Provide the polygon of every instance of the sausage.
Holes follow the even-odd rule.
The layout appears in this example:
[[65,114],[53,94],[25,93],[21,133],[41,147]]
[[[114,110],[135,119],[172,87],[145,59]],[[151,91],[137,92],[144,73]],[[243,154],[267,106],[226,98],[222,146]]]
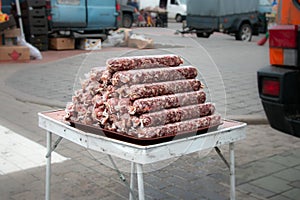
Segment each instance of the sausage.
[[211,103],[206,103],[202,104],[199,104],[188,106],[170,109],[167,109],[162,111],[150,113],[143,114],[139,117],[141,124],[145,127],[162,125],[177,122],[195,118],[197,118],[209,115],[214,114],[215,110],[215,106]]
[[206,95],[204,91],[203,90],[199,90],[199,91],[190,92],[174,94],[172,95],[167,95],[148,98],[139,99],[134,101],[132,106],[129,106],[128,112],[132,115],[136,114],[140,114],[149,112],[158,111],[163,109],[174,108],[181,106],[185,106],[189,105],[198,104],[204,103],[206,99]]
[[126,57],[122,57],[109,59],[106,61],[106,65],[108,70],[113,73],[119,71],[148,68],[159,67],[175,67],[181,65],[179,64],[183,64],[183,60],[180,56],[171,54],[166,54],[168,55],[156,55],[142,56]]
[[199,118],[189,120],[160,126],[142,128],[138,129],[135,133],[135,136],[139,138],[153,138],[158,137],[175,135],[182,134],[187,132],[191,132],[196,131],[199,129],[207,128],[215,126],[218,126],[221,122],[221,117],[218,113],[213,115],[207,116]]
[[133,101],[137,99],[165,95],[179,93],[194,91],[197,91],[203,87],[202,83],[198,80],[194,79],[188,79],[186,80],[171,81],[147,84],[132,85],[131,87],[124,86],[116,91],[123,97],[127,97],[131,100]]
[[197,75],[197,68],[192,66],[178,66],[183,63],[183,59],[178,55],[169,55],[141,56],[133,57],[124,57],[107,60],[107,68],[93,68],[86,76],[86,80],[81,81],[81,89],[75,92],[71,103],[66,106],[66,114],[65,118],[80,123],[99,126],[105,129],[128,134],[141,138],[150,138],[180,134],[186,132],[194,131],[200,128],[219,125],[221,121],[221,115],[215,114],[215,106],[211,103],[205,103],[206,99],[206,93],[202,90],[203,86],[199,80],[195,79]]
[[172,81],[186,79],[192,79],[196,77],[197,75],[197,68],[196,68],[192,66],[181,66],[183,67],[163,68],[157,68],[140,70],[120,71],[114,73],[111,80],[113,85],[116,86],[121,86],[126,84],[129,85],[160,82],[168,81]]
[[95,67],[91,69],[89,73],[85,74],[86,79],[92,81],[99,81],[100,83],[101,77],[106,70],[105,67]]
[[111,98],[104,102],[105,108],[106,106],[107,111],[109,114],[116,113],[125,114],[123,113],[128,113],[128,107],[132,106],[132,102],[127,98]]
[[112,78],[112,72],[111,74],[109,70],[106,70],[102,72],[100,79],[104,85],[108,85],[110,82],[111,76]]

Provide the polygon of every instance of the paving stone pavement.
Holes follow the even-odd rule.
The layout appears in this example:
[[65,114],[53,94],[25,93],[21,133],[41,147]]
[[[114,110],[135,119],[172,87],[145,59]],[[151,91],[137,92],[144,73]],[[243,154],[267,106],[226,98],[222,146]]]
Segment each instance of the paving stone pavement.
[[[236,163],[237,199],[298,199],[299,195],[300,167],[300,140],[275,131],[267,125],[249,125],[247,129],[247,139],[237,142],[235,147]],[[169,161],[164,165],[160,163],[159,170],[149,172],[144,174],[146,199],[229,199],[229,170],[214,151],[210,151],[195,153]],[[63,139],[56,152],[71,159],[62,163],[52,165],[52,199],[128,199],[129,190],[119,178],[117,172],[113,170],[107,157],[85,149]],[[44,199],[45,166],[31,169],[0,176],[0,191],[3,199]],[[129,181],[129,163],[114,158],[118,166],[124,174]],[[228,148],[226,144],[220,148],[228,160]],[[277,143],[271,141],[276,139]]]
[[[241,115],[264,116],[260,101],[257,94],[256,71],[261,66],[268,63],[267,56],[267,47],[257,47],[255,41],[248,43],[235,42],[233,38],[216,34],[210,40],[176,36],[160,29],[149,29],[148,33],[157,43],[159,49],[138,51],[133,49],[123,48],[104,48],[100,51],[84,53],[58,60],[46,62],[33,61],[26,64],[0,64],[0,78],[1,104],[0,123],[12,129],[30,139],[45,146],[46,132],[37,127],[37,112],[64,107],[65,103],[70,100],[74,90],[78,88],[80,78],[94,66],[104,66],[107,58],[123,55],[131,55],[152,54],[166,52],[177,53],[184,56],[186,63],[197,65],[201,73],[201,77],[214,95],[212,101],[221,98],[220,102],[216,102],[220,109],[224,108],[224,100],[227,101],[226,110],[228,116]],[[237,199],[254,200],[266,199],[277,200],[295,200],[300,198],[300,139],[276,131],[267,124],[253,125],[249,124],[247,128],[247,138],[235,144]],[[144,167],[149,170],[156,167],[158,169],[144,174],[146,199],[180,199],[184,200],[197,199],[224,200],[229,198],[229,170],[214,150],[208,150]],[[129,193],[128,189],[121,180],[106,156],[80,147],[63,139],[56,152],[70,159],[64,162],[52,165],[52,184],[51,195],[52,199],[64,200],[75,199],[93,200],[98,199],[111,200],[128,199]],[[44,199],[45,191],[45,167],[39,167],[0,176],[0,189],[1,199],[16,200]],[[130,163],[114,158],[128,181]],[[228,145],[222,145],[221,149],[225,157],[229,158]],[[224,83],[223,87],[219,82],[210,80],[220,80]]]

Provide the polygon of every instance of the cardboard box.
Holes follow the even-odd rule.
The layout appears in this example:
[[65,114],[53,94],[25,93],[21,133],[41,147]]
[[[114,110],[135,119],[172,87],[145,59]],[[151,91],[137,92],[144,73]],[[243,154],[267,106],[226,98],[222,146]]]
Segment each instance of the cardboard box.
[[49,41],[49,47],[50,49],[59,50],[67,50],[74,49],[75,47],[75,39],[73,38],[50,38]]
[[30,51],[28,47],[24,46],[0,46],[0,61],[9,61],[24,62],[28,62],[30,59]]
[[21,36],[21,32],[20,29],[16,28],[11,28],[13,29],[7,29],[3,31],[4,40],[3,41],[3,45],[8,46],[12,46],[17,45],[17,38]]
[[4,43],[5,46],[12,46],[17,45],[17,38],[5,38]]
[[5,22],[0,22],[0,32],[6,30],[4,29],[15,27],[16,25],[16,23],[13,15],[9,15],[9,20]]
[[21,30],[19,28],[16,28],[12,29],[6,29],[4,32],[4,37],[7,38],[16,38],[20,36],[21,36]]
[[0,46],[4,45],[4,38],[0,32]]
[[128,41],[128,47],[141,49],[154,48],[153,40],[151,39],[139,39],[129,38]]
[[124,28],[120,28],[116,30],[116,33],[120,34],[124,34],[124,42],[121,43],[120,46],[128,46],[128,41],[130,37],[132,34],[132,29]]
[[81,39],[79,45],[78,49],[79,47],[79,49],[88,50],[98,50],[102,49],[102,46],[101,39]]

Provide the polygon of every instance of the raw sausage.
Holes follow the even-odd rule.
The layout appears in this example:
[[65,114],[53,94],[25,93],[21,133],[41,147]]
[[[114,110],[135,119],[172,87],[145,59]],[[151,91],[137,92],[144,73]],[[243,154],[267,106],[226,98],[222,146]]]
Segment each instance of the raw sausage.
[[215,110],[215,106],[211,103],[203,103],[205,104],[200,104],[182,107],[170,109],[167,109],[162,111],[150,113],[143,114],[139,117],[141,125],[145,127],[162,125],[177,122],[195,118],[197,118],[205,116],[214,114]]
[[127,97],[131,99],[132,101],[137,99],[165,95],[179,93],[194,91],[197,91],[203,87],[202,83],[198,80],[194,79],[189,79],[185,80],[171,81],[165,82],[153,83],[149,84],[145,84],[133,85],[129,87],[124,86],[116,91],[119,93],[121,97]]
[[203,90],[199,90],[199,91],[183,93],[179,93],[177,94],[160,96],[148,98],[139,99],[134,101],[132,106],[129,106],[129,110],[128,110],[131,115],[144,113],[156,111],[164,109],[172,108],[189,105],[198,104],[204,103],[206,99],[206,95],[204,91]]
[[166,81],[170,81],[186,79],[192,79],[196,77],[197,75],[197,68],[196,68],[192,66],[181,66],[183,67],[165,68],[158,68],[139,70],[119,71],[114,73],[111,80],[113,85],[116,86],[120,86],[125,84],[132,85],[136,84],[153,83]]
[[[221,122],[221,117],[218,113],[213,115],[207,116],[199,118],[189,120],[160,126],[141,128],[136,131],[135,134],[138,138],[153,138],[158,137],[167,136],[185,133],[186,132],[192,132],[202,128],[207,128],[219,125]],[[129,134],[133,134],[135,133],[131,133]]]
[[183,59],[179,56],[177,55],[170,54],[166,55],[156,55],[142,56],[128,57],[124,57],[114,58],[107,60],[106,65],[107,65],[107,69],[111,72],[121,71],[134,69],[151,68],[160,66],[161,67],[174,67],[178,66],[183,63]]

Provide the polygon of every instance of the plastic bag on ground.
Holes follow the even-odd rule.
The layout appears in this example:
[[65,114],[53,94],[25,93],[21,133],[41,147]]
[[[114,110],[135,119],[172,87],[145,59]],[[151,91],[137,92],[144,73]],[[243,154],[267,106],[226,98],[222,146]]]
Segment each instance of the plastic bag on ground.
[[35,47],[29,43],[27,43],[25,39],[21,37],[18,37],[18,45],[23,46],[27,46],[29,48],[30,52],[30,58],[33,59],[41,60],[42,59],[42,55],[40,51]]

